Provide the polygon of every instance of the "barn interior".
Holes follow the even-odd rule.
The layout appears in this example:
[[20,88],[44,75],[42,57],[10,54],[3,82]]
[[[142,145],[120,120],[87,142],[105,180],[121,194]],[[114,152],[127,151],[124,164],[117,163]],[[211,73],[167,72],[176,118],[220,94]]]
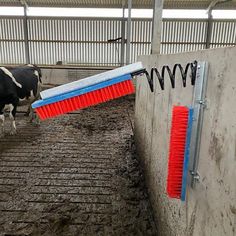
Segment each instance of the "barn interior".
[[[1,14],[0,19],[0,67],[14,67],[26,64],[35,64],[42,69],[43,90],[82,79],[140,61],[149,74],[155,67],[160,72],[165,65],[172,70],[178,63],[184,71],[188,64],[197,62],[196,78],[204,80],[203,95],[200,100],[195,100],[199,83],[191,84],[192,75],[186,71],[186,87],[182,86],[183,76],[179,70],[176,74],[174,88],[166,71],[163,88],[159,76],[153,73],[153,92],[145,74],[133,78],[136,90],[134,94],[43,121],[39,124],[30,123],[26,115],[27,105],[18,106],[16,120],[17,134],[9,135],[10,122],[6,114],[6,133],[0,140],[0,235],[153,235],[173,236],[178,235],[236,235],[236,187],[234,181],[236,177],[236,111],[235,107],[236,91],[235,69],[236,53],[236,17],[227,17],[231,10],[236,15],[236,0],[111,0],[58,1],[52,0],[0,0],[0,9],[19,7],[20,14]],[[167,193],[168,161],[170,146],[172,111],[174,106],[192,107],[199,110],[198,126],[195,130],[196,140],[193,158],[190,151],[190,165],[187,179],[185,200],[170,198]],[[120,9],[121,16],[108,17],[94,16],[51,16],[29,15],[29,9],[34,7],[56,9],[103,9],[107,10]],[[163,17],[164,10],[202,10],[206,12],[205,17]],[[151,10],[152,17],[132,17],[132,9]],[[225,11],[223,19],[214,17],[214,11]]]

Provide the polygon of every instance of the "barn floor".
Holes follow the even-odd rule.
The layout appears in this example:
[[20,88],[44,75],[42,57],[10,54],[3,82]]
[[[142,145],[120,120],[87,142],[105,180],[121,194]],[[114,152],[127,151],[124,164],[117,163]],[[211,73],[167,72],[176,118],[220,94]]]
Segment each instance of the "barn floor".
[[16,136],[7,135],[0,140],[0,235],[41,235],[54,236],[63,235],[67,236],[78,235],[156,235],[156,231],[142,173],[137,160],[132,137],[132,120],[134,109],[134,96],[130,96],[75,113],[43,122],[40,127],[36,127],[29,123],[22,113],[18,114],[17,122],[18,132]]

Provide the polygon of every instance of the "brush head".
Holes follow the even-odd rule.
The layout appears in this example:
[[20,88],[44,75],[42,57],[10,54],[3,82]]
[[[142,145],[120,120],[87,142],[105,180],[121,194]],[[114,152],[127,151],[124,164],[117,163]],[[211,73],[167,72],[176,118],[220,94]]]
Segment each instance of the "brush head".
[[182,183],[183,173],[185,153],[186,141],[188,126],[189,108],[182,106],[174,106],[172,113],[172,121],[170,138],[169,151],[168,173],[167,182],[167,193],[169,197],[174,198],[181,199]]
[[35,110],[41,120],[43,120],[64,114],[70,112],[81,109],[101,103],[120,97],[130,94],[134,93],[134,87],[132,81],[129,79],[112,85],[95,90],[84,93],[77,96],[75,96],[69,97],[63,100],[58,100],[58,101],[40,106],[35,107]]

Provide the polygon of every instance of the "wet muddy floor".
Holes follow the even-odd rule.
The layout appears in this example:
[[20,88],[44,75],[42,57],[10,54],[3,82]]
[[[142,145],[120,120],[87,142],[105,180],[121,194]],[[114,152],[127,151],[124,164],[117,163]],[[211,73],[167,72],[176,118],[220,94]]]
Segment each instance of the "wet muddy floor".
[[66,115],[42,122],[39,128],[29,123],[23,113],[19,113],[17,119],[18,134],[14,136],[7,134],[4,138],[0,138],[0,235],[7,235],[56,236],[63,235],[67,236],[88,235],[156,235],[156,231],[142,173],[137,158],[133,141],[133,130],[134,96],[129,96],[94,107],[85,109],[75,114]]

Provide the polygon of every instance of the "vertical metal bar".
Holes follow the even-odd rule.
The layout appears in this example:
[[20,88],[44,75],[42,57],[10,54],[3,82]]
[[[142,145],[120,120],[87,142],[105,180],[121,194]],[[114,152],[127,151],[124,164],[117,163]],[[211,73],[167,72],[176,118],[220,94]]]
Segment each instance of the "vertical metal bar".
[[193,98],[192,106],[194,110],[193,124],[192,129],[191,139],[190,150],[190,156],[191,156],[189,164],[189,173],[191,177],[191,184],[193,188],[195,184],[198,179],[199,179],[199,175],[197,171],[198,167],[200,150],[201,136],[202,132],[203,122],[204,109],[206,105],[206,101],[205,101],[208,73],[208,63],[206,62],[199,62],[197,68],[197,75]]
[[164,0],[154,0],[153,14],[153,18],[152,35],[152,46],[151,53],[154,54],[160,54],[161,37],[162,25],[162,16],[163,4]]
[[124,65],[124,61],[125,47],[124,48],[125,44],[125,7],[123,3],[122,14],[122,18],[121,33],[121,38],[122,36],[121,43],[121,64],[119,65],[123,66]]
[[126,64],[129,64],[130,62],[130,41],[131,31],[130,33],[131,29],[131,14],[132,4],[132,0],[128,0],[128,13],[127,28],[127,39],[126,54]]
[[[105,35],[105,30],[104,30],[106,22],[104,20],[100,21],[102,20],[98,21],[98,26],[100,27],[98,27],[100,35],[99,41],[100,43],[98,46],[99,50],[98,51],[98,58],[97,56],[98,65],[101,64],[105,65],[105,51],[104,47]],[[100,55],[102,56],[99,56]]]
[[24,34],[25,50],[25,59],[27,64],[30,63],[29,50],[28,32],[27,17],[27,7],[25,4],[24,9]]

